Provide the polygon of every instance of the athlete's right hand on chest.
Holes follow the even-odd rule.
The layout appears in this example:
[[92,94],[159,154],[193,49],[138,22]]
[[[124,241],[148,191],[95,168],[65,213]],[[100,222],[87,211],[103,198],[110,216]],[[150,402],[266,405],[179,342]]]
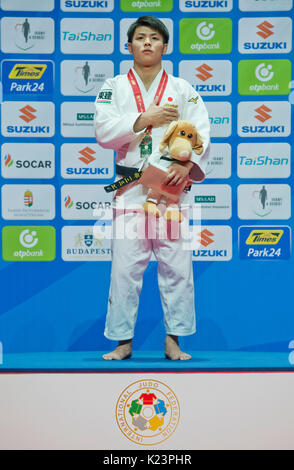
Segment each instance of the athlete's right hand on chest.
[[151,125],[155,128],[164,126],[175,120],[178,120],[179,114],[177,108],[172,107],[158,106],[157,103],[158,99],[156,97],[153,102],[149,107],[145,113],[145,118],[149,121],[149,125]]

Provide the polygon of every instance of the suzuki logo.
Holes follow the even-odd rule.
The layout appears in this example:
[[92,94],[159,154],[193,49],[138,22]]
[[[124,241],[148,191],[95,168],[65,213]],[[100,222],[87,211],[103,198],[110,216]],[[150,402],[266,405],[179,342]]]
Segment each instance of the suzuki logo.
[[82,150],[78,152],[83,156],[78,158],[80,160],[86,164],[88,164],[87,165],[91,163],[96,159],[92,156],[96,153],[91,148],[87,147]]
[[20,110],[23,114],[19,116],[21,119],[28,123],[35,119],[37,117],[32,113],[36,112],[36,109],[35,109],[29,105],[26,105],[26,106],[20,109]]
[[265,21],[257,26],[257,28],[261,29],[257,33],[258,35],[264,39],[266,39],[271,35],[275,33],[268,28],[273,28],[274,26],[267,21],[265,19]]
[[195,69],[199,72],[201,73],[197,74],[196,73],[196,78],[197,76],[200,80],[205,81],[209,78],[212,77],[212,74],[208,73],[213,70],[211,67],[204,63],[204,64]]
[[269,114],[268,113],[272,111],[271,109],[264,105],[263,105],[258,108],[254,110],[254,111],[258,113],[258,114],[254,116],[257,119],[261,122],[263,123],[270,118],[271,118],[271,115]]
[[206,229],[203,230],[203,231],[199,233],[200,237],[199,241],[201,245],[206,247],[210,244],[214,242],[215,241],[211,238],[210,237],[214,235],[213,233]]

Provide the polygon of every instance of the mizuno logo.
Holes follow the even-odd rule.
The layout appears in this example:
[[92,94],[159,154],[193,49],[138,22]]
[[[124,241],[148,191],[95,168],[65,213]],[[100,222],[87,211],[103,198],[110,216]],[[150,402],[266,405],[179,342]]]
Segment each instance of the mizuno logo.
[[205,81],[209,78],[212,77],[212,74],[208,73],[213,70],[211,67],[206,64],[202,64],[202,65],[195,69],[199,72],[201,73],[197,74],[196,73],[196,78],[197,76],[200,80]]
[[194,97],[196,98],[191,98],[187,101],[190,102],[194,102],[192,103],[197,104],[198,98],[199,97]]
[[208,230],[206,229],[203,230],[203,231],[199,233],[200,237],[199,241],[201,245],[206,247],[210,244],[214,242],[215,241],[211,238],[214,234]]
[[256,109],[255,108],[255,112],[259,113],[253,117],[255,117],[257,119],[261,122],[263,123],[270,118],[271,118],[271,115],[269,114],[268,113],[272,111],[271,109],[264,105],[263,105]]
[[260,31],[257,32],[258,35],[264,39],[266,39],[271,35],[275,33],[269,29],[275,27],[267,21],[265,19],[265,21],[257,26],[257,27]]
[[21,119],[28,123],[35,119],[37,117],[32,113],[36,112],[36,109],[35,109],[29,105],[26,105],[26,106],[20,109],[20,110],[23,114],[19,116]]
[[93,162],[96,158],[93,157],[93,156],[95,153],[96,152],[91,149],[92,148],[86,147],[82,150],[78,152],[83,156],[78,159],[87,164],[87,165]]

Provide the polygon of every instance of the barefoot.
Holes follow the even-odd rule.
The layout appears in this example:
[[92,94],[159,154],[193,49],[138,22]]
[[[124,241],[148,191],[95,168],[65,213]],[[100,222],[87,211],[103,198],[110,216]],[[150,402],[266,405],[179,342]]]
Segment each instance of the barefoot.
[[102,356],[104,360],[122,360],[130,358],[132,354],[132,342],[127,342],[129,343],[119,344],[112,352],[108,353],[107,353]]
[[154,216],[158,218],[161,217],[161,213],[156,204],[156,203],[150,201],[146,201],[143,205],[143,208],[146,214],[149,215]]
[[178,343],[178,340],[176,336],[173,336],[167,335],[165,342],[165,355],[167,359],[174,360],[190,360],[192,356],[180,350]]

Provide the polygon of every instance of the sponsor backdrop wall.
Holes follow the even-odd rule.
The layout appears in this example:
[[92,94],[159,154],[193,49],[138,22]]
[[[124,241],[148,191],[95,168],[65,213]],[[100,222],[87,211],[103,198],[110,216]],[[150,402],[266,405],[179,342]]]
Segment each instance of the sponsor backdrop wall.
[[[206,182],[192,187],[191,201],[202,208],[202,226],[191,217],[194,239],[199,245],[193,250],[198,334],[183,341],[186,348],[193,350],[216,350],[287,351],[294,334],[293,305],[293,278],[291,190],[292,183],[291,158],[294,87],[292,80],[292,34],[293,0],[229,0],[207,1],[165,0],[151,1],[99,0],[1,0],[1,217],[2,233],[0,337],[4,354],[19,352],[105,350],[110,346],[103,336],[111,263],[110,240],[92,236],[94,224],[110,227],[111,197],[102,187],[114,180],[114,152],[100,148],[93,137],[94,100],[106,78],[128,71],[132,59],[127,50],[126,30],[135,17],[150,13],[162,19],[169,29],[171,40],[163,63],[167,71],[188,80],[205,100],[210,116],[212,135],[211,154]],[[157,289],[156,262],[151,262],[146,272],[134,348],[145,350],[162,349],[163,327],[159,293]],[[104,215],[97,220],[96,209]]]

